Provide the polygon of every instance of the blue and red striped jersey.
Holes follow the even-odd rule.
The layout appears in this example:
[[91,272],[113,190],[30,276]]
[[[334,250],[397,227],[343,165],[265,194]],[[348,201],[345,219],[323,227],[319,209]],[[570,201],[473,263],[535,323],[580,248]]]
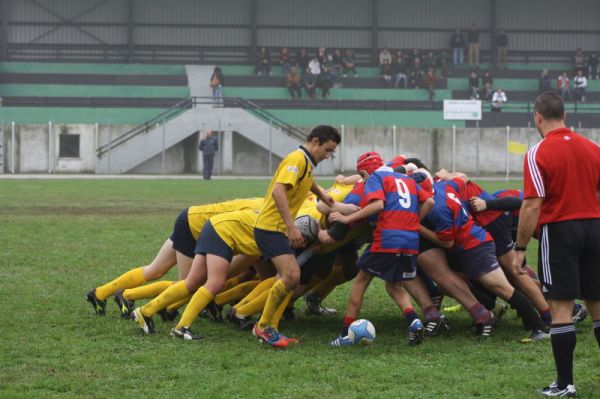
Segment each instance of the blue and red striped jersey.
[[375,200],[384,200],[384,209],[378,213],[376,226],[371,247],[371,252],[384,252],[418,254],[419,242],[418,232],[420,223],[418,216],[419,203],[426,201],[432,195],[424,190],[411,178],[405,175],[395,172],[389,166],[382,166],[373,173],[365,183],[365,197],[369,203]]
[[[524,194],[521,190],[509,189],[503,189],[505,190],[500,190],[493,193],[492,196],[495,198],[516,197],[520,198],[522,201],[524,198]],[[511,212],[513,216],[514,217],[518,218],[519,216],[520,208],[517,208]]]
[[368,203],[364,195],[364,191],[365,183],[361,180],[355,184],[353,188],[349,194],[344,199],[343,203],[356,205],[362,208],[368,204]]
[[[484,200],[491,200],[495,198],[474,182],[469,181],[457,191],[464,206],[469,210],[475,221],[479,226],[485,227],[502,215],[502,211],[496,210],[487,210],[480,212],[476,212],[470,207],[469,200],[473,197],[478,197]],[[454,179],[452,181],[463,180],[458,178]]]
[[476,224],[473,218],[463,206],[456,188],[458,187],[457,182],[453,181],[439,181],[434,184],[435,195],[434,196],[435,204],[428,216],[429,221],[434,225],[436,234],[441,241],[454,241],[453,251],[464,251],[478,246],[485,242],[493,241],[490,234],[483,228]]

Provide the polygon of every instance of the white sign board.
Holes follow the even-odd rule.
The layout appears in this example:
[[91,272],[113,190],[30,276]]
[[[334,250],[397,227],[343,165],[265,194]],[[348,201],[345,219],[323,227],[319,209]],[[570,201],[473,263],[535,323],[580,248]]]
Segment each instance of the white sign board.
[[479,100],[444,100],[444,106],[443,110],[444,116],[444,120],[481,120],[482,116],[482,102]]

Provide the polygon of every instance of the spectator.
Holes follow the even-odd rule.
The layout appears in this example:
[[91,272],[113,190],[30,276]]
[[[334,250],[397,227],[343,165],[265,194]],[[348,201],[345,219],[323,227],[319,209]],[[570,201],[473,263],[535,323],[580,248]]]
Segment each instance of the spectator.
[[392,64],[392,57],[390,53],[387,48],[384,48],[379,54],[379,60],[380,72],[383,72],[383,68],[385,65],[389,65],[388,66]]
[[425,73],[422,67],[421,62],[419,57],[414,58],[410,73],[410,84],[409,82],[410,87],[415,88],[415,89],[420,88],[424,86],[423,81]]
[[260,75],[270,76],[271,72],[271,68],[269,55],[265,47],[262,47],[259,52],[257,58],[257,63],[255,69],[255,74]]
[[391,87],[394,83],[392,80],[394,74],[393,69],[391,64],[383,64],[381,67],[381,76],[383,80],[387,86]]
[[356,71],[354,58],[353,51],[352,49],[347,49],[345,55],[343,59],[342,69],[343,73],[343,77],[347,76],[349,72],[353,73],[354,77],[358,77],[358,75]]
[[481,80],[482,86],[482,88],[480,94],[481,98],[488,100],[492,98],[494,92],[493,87],[493,78],[490,71],[486,70]]
[[580,69],[584,69],[585,65],[585,58],[581,48],[577,48],[575,53],[573,57],[574,66],[575,72]]
[[560,95],[564,101],[566,97],[570,99],[570,81],[567,75],[567,72],[563,72],[557,79],[556,88],[557,93]]
[[464,49],[466,42],[464,37],[459,28],[455,28],[455,32],[451,37],[450,42],[450,46],[453,52],[453,64],[455,67],[459,67],[463,65],[464,59]]
[[547,68],[546,68],[542,70],[542,71],[539,82],[539,93],[541,93],[552,90],[552,83],[550,77],[549,78],[549,73]]
[[222,89],[224,82],[224,78],[220,67],[215,67],[210,79],[209,85],[212,90],[213,100],[216,101],[220,100],[222,97]]
[[327,53],[325,48],[322,47],[318,49],[317,56],[318,61],[320,65],[321,69],[327,64],[328,60]]
[[289,53],[288,48],[285,47],[280,50],[279,58],[279,62],[281,67],[281,71],[283,75],[287,75],[290,65],[291,58]]
[[301,81],[303,86],[307,92],[309,98],[313,99],[316,97],[315,96],[317,77],[316,75],[312,74],[309,68],[307,68],[303,76]]
[[305,48],[302,48],[297,58],[297,65],[301,71],[305,72],[307,68],[310,61],[310,58]]
[[289,70],[286,77],[286,83],[287,87],[292,99],[297,98],[301,98],[301,77],[297,70],[297,66],[292,66]]
[[407,59],[408,65],[413,65],[416,58],[421,58],[419,52],[420,51],[416,48],[413,48],[409,54]]
[[436,77],[434,68],[430,67],[424,77],[424,82],[426,89],[427,87],[429,97],[428,100],[432,102],[435,97],[435,91]]
[[342,73],[342,62],[343,58],[340,49],[335,49],[335,50],[331,57],[331,62],[333,66],[333,70],[335,70],[336,74],[339,75]]
[[479,77],[476,71],[472,70],[469,75],[468,84],[469,82],[470,98],[471,100],[475,99],[479,99]]
[[595,78],[597,81],[600,77],[600,66],[598,58],[598,54],[593,54],[588,57],[588,63],[587,61],[588,71],[588,78],[591,80]]
[[308,67],[308,68],[313,75],[317,76],[321,74],[321,65],[319,61],[318,56],[316,56],[309,62]]
[[324,66],[321,73],[317,78],[317,85],[322,91],[322,98],[326,98],[330,94],[330,90],[333,86],[334,80],[332,74],[330,70],[327,66]]
[[587,82],[587,78],[583,74],[583,70],[579,69],[576,76],[573,79],[573,85],[574,97],[575,101],[579,101],[583,102],[585,101]]
[[430,68],[435,68],[436,66],[436,61],[433,52],[428,52],[426,56],[422,61],[422,65],[424,69],[426,71]]
[[468,60],[471,67],[479,68],[479,56],[480,52],[479,39],[479,32],[476,28],[475,23],[472,23],[467,33],[468,47]]
[[203,161],[203,180],[211,180],[211,176],[212,174],[214,157],[218,149],[218,140],[214,137],[212,131],[207,131],[201,139],[199,145],[199,150],[203,153],[202,157]]
[[491,110],[494,112],[499,112],[501,111],[503,106],[507,101],[507,97],[504,91],[500,88],[498,88],[494,93],[492,99],[491,106]]
[[496,36],[497,60],[496,64],[498,69],[506,69],[507,63],[507,52],[508,38],[501,28]]
[[403,88],[407,88],[407,73],[406,69],[407,69],[406,61],[403,55],[402,51],[398,51],[395,61],[392,68],[392,72],[394,77],[394,87],[397,88],[399,87],[400,81],[403,81]]
[[449,68],[450,62],[448,54],[444,49],[438,56],[436,60],[436,67],[440,69],[441,76],[445,78],[447,78],[449,74]]

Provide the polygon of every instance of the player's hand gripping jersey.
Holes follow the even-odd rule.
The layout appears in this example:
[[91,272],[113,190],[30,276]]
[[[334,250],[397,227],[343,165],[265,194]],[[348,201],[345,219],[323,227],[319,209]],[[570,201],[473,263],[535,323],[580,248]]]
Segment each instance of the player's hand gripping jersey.
[[485,201],[495,199],[492,195],[487,192],[474,182],[470,181],[465,184],[463,180],[459,178],[451,180],[456,183],[458,187],[458,192],[461,200],[466,209],[470,210],[476,224],[482,227],[486,226],[501,216],[503,212],[498,210],[486,210],[479,212],[475,212],[470,208],[469,201],[472,197],[478,197]]

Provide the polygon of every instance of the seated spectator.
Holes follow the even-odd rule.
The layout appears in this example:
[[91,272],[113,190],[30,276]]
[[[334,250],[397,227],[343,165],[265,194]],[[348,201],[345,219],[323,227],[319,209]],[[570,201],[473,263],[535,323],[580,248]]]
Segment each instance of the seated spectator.
[[480,91],[480,97],[483,99],[490,100],[492,97],[494,92],[493,85],[493,78],[490,71],[486,70],[481,80],[482,85],[482,89]]
[[549,76],[549,73],[547,68],[546,68],[542,70],[541,76],[539,82],[539,93],[541,93],[552,90],[552,84],[551,80]]
[[477,72],[474,70],[472,70],[469,75],[468,83],[469,85],[470,94],[470,98],[471,100],[480,98],[479,93],[479,78]]
[[494,112],[499,112],[501,111],[503,106],[507,101],[507,97],[504,91],[500,88],[498,88],[494,93],[492,98],[491,105],[491,110]]
[[563,72],[557,79],[556,86],[556,92],[560,95],[563,100],[568,99],[566,98],[570,99],[571,94],[570,93],[570,81],[567,75],[567,72]]
[[409,83],[410,87],[417,89],[425,86],[423,81],[425,73],[422,67],[421,62],[419,57],[415,57],[413,61],[410,72],[410,81]]
[[297,98],[301,98],[301,77],[298,71],[296,66],[292,66],[289,70],[286,77],[286,83],[287,87],[292,99]]
[[432,102],[435,97],[435,91],[436,77],[434,68],[430,67],[424,77],[424,82],[426,89],[427,87],[429,97],[428,100]]
[[573,79],[573,85],[574,97],[575,101],[579,101],[584,102],[586,93],[587,82],[587,78],[583,74],[583,70],[579,69],[576,76]]
[[433,52],[428,52],[424,59],[421,62],[424,70],[426,70],[426,71],[430,68],[435,68],[436,66],[436,60],[434,56]]
[[215,67],[213,72],[211,76],[209,85],[212,89],[213,96],[213,100],[217,101],[222,98],[222,89],[224,82],[224,78],[220,67]]
[[316,84],[317,80],[317,76],[311,73],[311,69],[307,68],[301,80],[302,81],[302,85],[307,92],[309,98],[313,99],[315,98]]
[[318,49],[317,54],[317,58],[319,63],[322,69],[327,63],[328,61],[327,51],[326,53],[326,48],[324,48],[322,47]]
[[390,87],[395,83],[392,82],[393,74],[392,65],[388,64],[383,64],[381,67],[381,76],[386,85]]
[[447,78],[449,74],[449,69],[450,61],[449,54],[444,49],[438,56],[436,60],[436,67],[440,69],[440,72],[442,77]]
[[353,73],[354,77],[358,77],[358,75],[356,71],[354,58],[353,51],[352,49],[347,49],[344,57],[342,65],[343,77],[345,77],[351,72]]
[[588,78],[591,80],[595,78],[597,81],[600,77],[600,66],[598,56],[598,54],[593,54],[588,57],[587,65],[588,69]]
[[291,57],[289,53],[288,48],[285,47],[280,50],[279,57],[279,61],[281,68],[282,74],[286,76],[290,67]]
[[418,48],[412,48],[411,52],[408,55],[407,59],[408,65],[412,65],[414,64],[414,60],[417,58],[421,59]]
[[585,65],[585,58],[583,52],[581,48],[577,48],[575,53],[573,57],[573,61],[574,67],[575,72],[580,69],[584,69]]
[[308,67],[308,68],[312,74],[316,76],[320,75],[321,71],[321,65],[318,58],[319,57],[315,57],[309,62]]
[[255,72],[257,75],[270,76],[271,72],[271,68],[269,55],[265,47],[262,47],[259,52],[257,56],[257,63],[255,68]]
[[324,66],[322,72],[317,78],[317,85],[322,91],[322,98],[326,98],[329,94],[330,90],[333,86],[334,82],[332,74],[330,69],[326,66]]
[[400,81],[402,81],[402,87],[406,88],[408,83],[407,70],[406,60],[403,55],[402,51],[398,51],[397,55],[392,67],[392,71],[394,79],[394,87],[397,88],[399,87]]
[[298,55],[296,60],[299,70],[303,72],[308,68],[308,65],[311,59],[310,58],[305,48],[303,48]]
[[342,71],[342,63],[343,57],[340,49],[335,49],[332,55],[331,56],[331,62],[333,67],[332,69],[337,75],[341,75]]
[[379,54],[379,63],[380,71],[383,75],[383,70],[384,66],[389,65],[387,66],[391,65],[392,61],[392,57],[388,49],[384,48]]

